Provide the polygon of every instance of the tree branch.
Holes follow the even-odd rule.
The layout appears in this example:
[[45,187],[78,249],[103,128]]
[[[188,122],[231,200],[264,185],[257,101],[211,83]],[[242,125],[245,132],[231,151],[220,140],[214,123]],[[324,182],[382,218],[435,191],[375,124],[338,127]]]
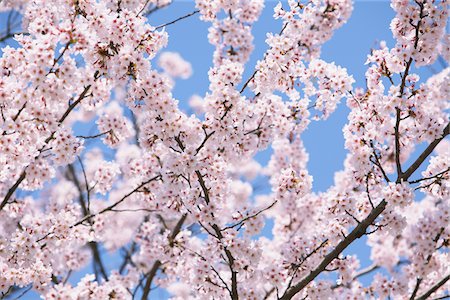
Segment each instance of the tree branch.
[[[381,266],[374,264],[370,266],[367,266],[369,267],[363,269],[356,273],[354,277],[352,278],[352,282],[359,278],[371,273],[381,268]],[[337,284],[333,286],[330,288],[334,289],[345,286],[342,284]],[[409,263],[409,261],[399,261],[397,264],[397,266],[407,263]]]
[[[407,180],[408,177],[404,178],[404,175],[402,171],[400,160],[400,140],[399,142],[400,136],[399,129],[401,118],[401,111],[399,107],[396,107],[396,113],[395,136],[395,158],[397,170],[397,183],[401,183],[402,179]],[[402,98],[406,87],[406,79],[409,74],[409,71],[413,61],[411,56],[406,65],[405,70],[401,79],[401,81],[399,93],[399,97]],[[417,24],[415,28],[414,49],[417,49],[419,37],[421,22],[424,17],[423,15],[424,5],[416,1],[420,8],[419,15],[419,19]]]
[[[108,276],[106,270],[102,261],[101,256],[97,242],[93,241],[88,243],[91,250],[93,257],[93,263],[97,282],[100,279],[97,273],[99,270],[104,279],[108,282]],[[86,202],[83,195],[83,191],[80,183],[76,175],[75,169],[74,169],[73,165],[69,164],[68,166],[68,170],[71,176],[73,182],[78,190],[79,194],[79,201],[84,217],[90,215],[89,209],[86,205]],[[93,225],[93,221],[91,219],[87,219],[91,227]]]
[[222,231],[236,227],[241,225],[246,221],[253,218],[258,216],[260,214],[272,208],[277,202],[277,200],[275,200],[272,204],[265,208],[255,213],[244,218],[238,222],[234,224],[227,226],[221,229],[221,231]]
[[[2,210],[19,186],[23,181],[26,177],[26,169],[29,167],[27,166],[21,174],[20,176],[10,189],[8,191],[3,200],[0,204],[0,211]],[[67,117],[77,104],[81,102],[86,96],[91,86],[92,85],[88,85],[83,91],[75,102],[70,105],[63,115],[57,122],[61,124]],[[45,140],[44,145],[39,151],[39,155],[35,157],[35,160],[40,154],[48,143],[49,142],[54,138],[55,131]]]
[[[224,251],[226,255],[228,261],[228,265],[231,273],[231,287],[230,296],[232,300],[237,300],[239,299],[237,287],[237,271],[235,271],[233,266],[234,264],[234,260],[235,260],[233,256],[226,246],[224,246]],[[219,240],[223,240],[223,236],[220,229],[217,224],[213,224],[212,227],[216,233]]]
[[158,261],[155,261],[150,271],[147,276],[146,282],[143,289],[143,294],[141,298],[143,300],[147,300],[150,293],[151,287],[152,282],[154,277],[155,277],[158,270],[161,265],[162,264],[160,260],[156,260]]
[[70,226],[70,228],[72,228],[81,224],[91,219],[96,216],[104,213],[108,211],[111,211],[117,206],[124,201],[129,197],[135,193],[141,188],[152,181],[160,179],[161,175],[157,175],[145,181],[140,184],[134,189],[128,193],[120,199],[114,203],[100,211],[96,213],[88,215],[79,221]]
[[[242,94],[248,85],[251,81],[256,75],[259,71],[257,68],[252,74],[244,84],[240,91],[240,94]],[[280,36],[283,33],[289,23],[287,21],[283,26],[279,34]],[[264,55],[263,60],[265,59],[267,55],[267,50]]]
[[408,182],[411,184],[413,184],[418,183],[422,181],[438,178],[442,178],[442,176],[446,173],[450,171],[450,167],[447,168],[447,169],[436,174],[426,177],[411,181]]
[[[286,300],[291,298],[305,287],[312,281],[322,272],[323,272],[330,263],[345,249],[354,241],[364,235],[367,229],[384,210],[387,204],[386,200],[382,200],[371,212],[366,218],[357,225],[347,237],[343,240],[324,258],[320,264],[299,282],[286,291],[280,300]],[[444,133],[442,137],[437,139],[430,144],[407,171],[403,173],[401,179],[397,178],[396,182],[400,182],[402,180],[400,179],[407,180],[412,173],[420,166],[427,157],[445,136],[449,134],[449,123],[444,130]]]
[[[399,128],[401,119],[400,118],[401,111],[397,106],[396,108],[396,121],[394,129],[395,139],[395,158],[397,173],[397,178],[401,178],[403,173],[400,161],[400,146],[399,135],[400,137]],[[404,73],[407,74],[407,71]]]
[[169,25],[171,25],[179,21],[189,17],[198,13],[199,13],[199,10],[196,10],[186,15],[180,17],[174,20],[164,24],[157,26],[156,26],[154,30],[156,30],[160,29]]
[[433,151],[436,147],[450,132],[450,121],[446,126],[443,131],[442,137],[436,139],[431,143],[428,146],[423,152],[413,163],[403,174],[402,177],[403,180],[408,180],[411,175],[416,171],[425,160]]
[[[152,282],[158,270],[162,264],[160,260],[156,260],[147,276],[145,285],[144,286],[143,291],[142,300],[147,300],[151,289]],[[169,238],[169,244],[172,248],[173,246],[173,242],[180,231],[187,217],[187,214],[183,214],[175,226],[172,231],[172,233]]]
[[210,200],[209,195],[209,190],[206,186],[205,182],[203,178],[203,175],[199,172],[201,171],[196,170],[195,172],[198,178],[198,181],[203,191],[206,204],[209,204]]
[[421,277],[417,277],[416,279],[416,283],[412,294],[411,295],[409,299],[412,300],[414,300],[416,296],[419,289],[421,283],[423,279]]
[[325,257],[320,264],[307,275],[285,292],[280,298],[280,300],[285,300],[290,299],[305,287],[312,281],[322,272],[323,272],[330,263],[339,256],[340,253],[345,249],[354,241],[364,235],[367,229],[384,210],[387,204],[386,200],[382,200],[371,212],[368,216],[355,227],[347,237],[343,240],[328,254]]
[[425,293],[416,299],[419,300],[424,300],[428,298],[431,294],[435,292],[441,287],[448,281],[450,280],[450,274],[448,274],[448,275],[434,285]]

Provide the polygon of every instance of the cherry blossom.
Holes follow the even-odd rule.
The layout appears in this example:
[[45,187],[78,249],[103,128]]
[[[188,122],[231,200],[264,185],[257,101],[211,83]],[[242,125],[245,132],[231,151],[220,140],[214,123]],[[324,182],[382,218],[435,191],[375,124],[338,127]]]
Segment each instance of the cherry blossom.
[[[414,299],[447,298],[450,283],[449,262],[450,220],[449,101],[449,67],[443,68],[425,79],[416,69],[449,59],[449,35],[445,31],[448,15],[447,1],[391,1],[395,16],[390,25],[396,43],[381,42],[367,55],[366,87],[360,88],[344,66],[321,59],[321,47],[350,17],[354,5],[348,0],[287,1],[274,4],[273,17],[280,20],[280,27],[266,34],[267,50],[253,69],[247,63],[254,48],[252,28],[265,6],[273,5],[260,0],[195,0],[196,10],[162,25],[154,24],[152,14],[163,8],[170,10],[171,0],[75,1],[0,1],[0,12],[20,14],[22,31],[9,28],[1,41],[16,41],[2,48],[0,88],[0,298],[20,297],[31,290],[44,299],[152,299],[155,288],[167,291],[172,299]],[[343,132],[347,157],[329,189],[314,193],[314,178],[308,168],[309,155],[303,141],[303,132],[316,121],[326,120],[344,100],[350,111]],[[208,22],[208,41],[215,47],[208,76],[209,90],[203,94],[174,96],[175,79],[197,75],[182,53],[163,51],[170,39],[170,26],[189,17]],[[348,252],[361,237],[366,238],[371,264],[365,258]],[[257,159],[262,150],[271,153],[267,164]],[[180,103],[189,103],[188,113]],[[258,190],[260,180],[266,189]]]
[[163,52],[159,57],[158,65],[168,74],[173,77],[181,77],[182,79],[186,79],[190,77],[192,73],[192,69],[190,63],[184,60],[178,53],[170,52]]

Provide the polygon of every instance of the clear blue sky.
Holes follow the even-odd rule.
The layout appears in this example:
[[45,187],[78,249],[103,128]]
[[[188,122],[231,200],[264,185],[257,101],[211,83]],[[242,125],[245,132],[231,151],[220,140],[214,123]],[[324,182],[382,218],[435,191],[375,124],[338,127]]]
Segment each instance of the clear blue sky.
[[[385,40],[390,48],[395,45],[389,27],[390,21],[395,16],[388,1],[356,1],[353,13],[348,23],[336,31],[332,39],[323,46],[322,59],[329,62],[333,61],[340,66],[347,68],[349,74],[353,75],[356,81],[354,86],[364,87],[366,66],[364,64],[371,47],[375,46],[378,41]],[[213,47],[207,42],[207,32],[209,24],[199,20],[197,15],[165,28],[169,34],[169,45],[165,50],[178,52],[192,64],[194,72],[192,77],[186,80],[177,80],[173,96],[178,99],[183,107],[187,109],[187,102],[191,95],[195,94],[204,95],[208,90],[208,79],[207,72],[211,66]],[[337,111],[326,121],[312,122],[309,128],[303,135],[304,142],[310,156],[309,167],[310,174],[314,176],[314,191],[325,191],[333,182],[334,172],[342,169],[344,159],[346,155],[342,133],[342,128],[347,121],[348,110],[344,100],[338,107]],[[278,1],[267,1],[266,6],[260,19],[253,27],[255,49],[245,71],[244,78],[248,78],[253,71],[256,61],[262,58],[267,46],[264,41],[267,32],[279,32],[281,26],[279,21],[275,21],[272,17],[274,7]],[[155,25],[160,25],[193,11],[195,7],[193,1],[175,1],[170,7],[154,13],[150,18],[150,24]],[[368,248],[364,246],[364,239],[348,249],[346,253],[357,253],[363,261],[362,266],[370,265]],[[154,291],[152,299],[165,299],[168,295],[162,291]],[[257,156],[263,164],[269,160],[269,150]],[[426,78],[432,74],[429,69],[423,68],[419,73],[422,78]],[[4,28],[5,14],[0,14],[0,28]],[[111,257],[107,264],[111,267],[117,264],[117,260]],[[26,299],[37,299],[36,294],[29,293]],[[75,275],[74,280],[79,278]]]

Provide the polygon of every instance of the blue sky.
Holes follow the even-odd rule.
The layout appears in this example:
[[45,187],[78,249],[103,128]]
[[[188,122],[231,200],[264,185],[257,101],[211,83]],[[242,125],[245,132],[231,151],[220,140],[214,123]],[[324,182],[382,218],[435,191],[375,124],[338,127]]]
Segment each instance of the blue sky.
[[[377,42],[385,40],[390,48],[395,45],[389,25],[394,13],[388,1],[355,1],[353,13],[348,23],[334,33],[333,38],[323,46],[322,59],[328,62],[334,61],[338,65],[347,68],[349,74],[353,75],[356,82],[354,87],[364,87],[366,66],[364,64],[371,48],[376,46]],[[194,93],[203,96],[208,90],[208,71],[211,66],[213,47],[207,42],[208,23],[199,20],[197,15],[165,28],[169,35],[169,44],[165,50],[178,52],[193,65],[193,76],[186,80],[177,80],[174,91],[174,97],[179,100],[182,107],[187,109],[187,101]],[[303,136],[306,149],[309,153],[310,159],[308,166],[310,174],[314,177],[314,192],[325,191],[333,182],[334,172],[342,169],[344,159],[346,155],[342,133],[342,128],[347,121],[348,110],[344,100],[338,107],[337,111],[326,121],[312,122]],[[272,18],[273,8],[278,1],[267,1],[266,6],[260,19],[253,27],[255,49],[244,73],[244,78],[248,78],[253,71],[257,60],[262,58],[267,46],[264,41],[267,32],[279,32],[282,24]],[[195,10],[194,1],[175,1],[169,8],[163,9],[151,15],[150,23],[155,26],[165,23]],[[357,253],[363,261],[362,266],[370,265],[369,252],[362,239],[348,249],[345,253]],[[268,162],[270,152],[266,151],[257,156],[262,163]],[[418,72],[422,78],[426,78],[432,74],[431,69],[423,68]],[[162,291],[155,291],[152,295],[157,299],[165,299],[168,295]],[[6,14],[0,14],[0,28],[4,28]],[[112,257],[107,264],[112,267],[117,264],[117,260]],[[29,293],[26,299],[37,299],[36,294]],[[72,279],[80,278],[77,276]]]

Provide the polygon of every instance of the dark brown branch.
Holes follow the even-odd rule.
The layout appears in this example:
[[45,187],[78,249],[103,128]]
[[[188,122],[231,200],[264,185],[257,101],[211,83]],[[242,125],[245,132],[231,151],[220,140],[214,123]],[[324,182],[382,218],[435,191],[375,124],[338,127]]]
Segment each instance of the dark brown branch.
[[143,13],[150,1],[151,0],[146,0],[145,4],[143,6],[136,15],[137,17],[142,13]]
[[245,131],[244,136],[247,135],[254,133],[259,136],[260,133],[262,129],[262,123],[264,119],[267,115],[267,110],[266,110],[260,120],[259,120],[257,128],[254,129],[246,132]]
[[22,34],[18,32],[14,32],[12,33],[8,33],[1,37],[0,38],[0,43],[5,41],[13,37],[17,34]]
[[33,284],[30,284],[28,287],[24,288],[22,292],[19,295],[12,299],[13,300],[18,300],[22,298],[24,296],[33,288]]
[[212,271],[213,271],[222,283],[225,286],[222,286],[214,282],[208,277],[204,280],[220,288],[225,289],[231,294],[231,291],[224,279],[220,276],[220,274],[214,267],[210,266]]
[[[230,252],[226,246],[224,246],[224,251],[228,261],[228,265],[231,273],[231,292],[229,289],[230,296],[232,300],[237,300],[239,299],[237,287],[237,271],[234,270],[234,262],[235,260],[231,252]],[[218,238],[218,239],[222,240],[223,236],[220,229],[217,224],[213,224],[212,227],[216,233]]]
[[88,243],[88,244],[93,256],[93,261],[96,278],[97,282],[100,279],[97,273],[99,271],[100,273],[107,282],[108,278],[107,273],[102,261],[100,251],[97,242],[92,241]]
[[448,275],[434,285],[426,292],[424,294],[417,298],[417,300],[424,300],[428,298],[431,294],[435,292],[441,287],[448,281],[450,280],[450,274]]
[[203,175],[199,172],[201,171],[196,170],[195,172],[198,178],[198,181],[203,191],[204,197],[206,204],[209,204],[210,200],[209,195],[209,190],[206,186],[205,182],[203,178]]
[[151,285],[154,277],[155,277],[158,270],[161,265],[161,261],[157,260],[153,265],[150,271],[147,276],[146,282],[143,289],[143,294],[141,299],[143,300],[147,300],[151,290]]
[[92,136],[84,136],[80,135],[76,136],[77,138],[88,139],[92,139],[100,137],[104,135],[109,134],[113,131],[111,130],[113,129],[109,130],[105,132],[100,133]]
[[349,216],[358,224],[361,222],[352,214],[346,209],[343,211]]
[[56,72],[55,67],[62,58],[66,52],[69,48],[69,47],[72,43],[72,41],[68,41],[70,42],[67,42],[59,56],[55,59],[54,58],[54,62],[52,66],[48,72],[47,75],[51,73],[55,73]]
[[373,210],[375,207],[372,200],[370,195],[369,184],[369,177],[370,173],[366,175],[366,194],[368,198],[370,204]]
[[[241,95],[244,92],[248,85],[256,75],[256,72],[257,74],[259,70],[255,70],[252,74],[249,79],[247,79],[239,92]],[[282,35],[284,31],[289,23],[286,22],[281,29],[279,35]],[[266,59],[267,53],[267,51],[264,55],[263,60]]]
[[390,182],[390,180],[381,164],[381,163],[375,149],[375,145],[374,144],[372,140],[370,143],[373,151],[373,155],[375,159],[375,161],[372,161],[379,169],[381,172],[386,182]]
[[88,182],[87,175],[85,170],[84,165],[82,161],[80,156],[77,156],[77,158],[80,164],[83,175],[84,181],[85,181],[87,201],[87,209],[90,214],[90,190],[91,192]]
[[[254,71],[248,80],[247,79],[240,91],[241,95],[242,94],[248,85],[251,81],[255,77],[259,70],[258,69]],[[280,36],[283,33],[289,23],[287,21],[283,26],[279,34]],[[267,50],[264,55],[263,60],[265,59],[267,55]]]
[[26,173],[27,172],[23,171],[18,179],[14,184],[8,191],[0,205],[0,212],[8,202],[11,197],[25,178],[26,177]]
[[137,123],[137,119],[134,113],[132,111],[130,115],[132,123],[135,130],[135,141],[136,145],[139,145],[139,141],[140,129]]
[[206,232],[210,235],[217,239],[219,239],[219,237],[217,236],[212,232],[204,225],[203,224],[201,221],[198,221],[198,223],[205,231]]
[[423,279],[421,277],[417,277],[416,279],[416,283],[412,294],[411,295],[409,299],[412,300],[414,300],[416,296],[419,289],[421,283]]
[[14,121],[16,121],[20,115],[21,113],[25,108],[27,104],[27,102],[25,102],[22,107],[18,110],[17,114],[11,119]]
[[[150,271],[146,277],[146,282],[143,289],[143,294],[141,299],[143,300],[147,300],[151,289],[152,282],[158,270],[162,264],[160,260],[156,260],[153,265]],[[183,214],[175,226],[172,231],[172,233],[169,237],[169,244],[172,248],[173,246],[173,242],[180,231],[187,217],[187,214]]]
[[[367,229],[384,210],[387,204],[386,200],[382,200],[371,212],[366,218],[353,229],[351,233],[347,236],[327,255],[325,257],[320,264],[299,282],[291,288],[286,291],[280,300],[290,299],[305,287],[312,281],[322,272],[323,272],[330,263],[345,249],[355,240],[366,234]],[[401,182],[402,179],[406,181],[409,177],[423,162],[444,137],[449,134],[449,123],[444,130],[444,133],[442,137],[437,139],[430,144],[408,170],[402,174],[402,178],[397,178],[396,182]]]
[[450,132],[450,122],[449,122],[444,129],[441,137],[434,140],[413,163],[403,174],[402,177],[403,180],[408,180],[410,176],[414,173],[425,160],[433,151],[436,147]]
[[280,298],[280,300],[285,300],[290,299],[305,287],[312,281],[322,272],[323,272],[330,263],[339,256],[340,253],[349,246],[352,242],[361,237],[365,234],[367,229],[384,210],[387,204],[386,200],[382,200],[371,212],[368,216],[355,227],[346,238],[339,243],[329,254],[327,254],[320,264],[307,275],[285,292]]
[[310,257],[316,253],[323,247],[328,243],[328,239],[324,239],[326,240],[323,240],[319,246],[318,246],[305,256],[303,257],[302,258],[301,262],[297,264],[291,264],[291,268],[293,268],[293,274],[292,274],[287,287],[286,286],[286,291],[290,288],[291,288],[293,281],[295,278],[297,273],[300,268]]
[[[400,135],[399,130],[401,118],[401,111],[399,107],[396,107],[396,123],[394,128],[395,130],[395,158],[397,170],[397,183],[399,183],[403,180],[407,180],[408,177],[405,178],[401,167],[400,158]],[[402,98],[406,87],[406,79],[408,76],[411,65],[414,60],[411,56],[406,65],[405,70],[402,76],[401,81],[399,93],[399,97]],[[422,3],[416,2],[420,7],[418,24],[414,26],[415,30],[414,49],[417,49],[419,38],[420,28],[422,20],[425,16],[423,14],[424,6]]]
[[[223,249],[227,258],[223,260],[228,260],[227,263],[229,267],[231,274],[231,289],[227,288],[228,291],[232,300],[237,300],[239,299],[237,287],[237,271],[234,270],[234,258],[232,254],[228,249],[225,245]],[[206,186],[200,171],[197,170],[196,173],[199,182],[203,192],[206,203],[209,204],[210,200],[209,195],[209,190]],[[217,224],[210,224],[216,235],[212,233],[204,226],[199,222],[200,225],[212,236],[222,241],[223,237],[221,230]]]
[[242,94],[248,85],[251,81],[252,80],[253,80],[256,75],[258,71],[259,70],[255,70],[252,74],[244,84],[240,91],[241,95]]
[[14,286],[9,286],[9,287],[6,291],[2,292],[1,293],[1,298],[0,298],[1,300],[5,299],[5,297],[10,295],[11,293],[15,292],[16,287]]
[[91,87],[91,85],[87,85],[79,96],[77,100],[70,105],[69,106],[69,107],[65,112],[58,122],[61,123],[65,120],[72,110],[85,98],[86,98],[89,91]]
[[180,135],[176,136],[175,135],[174,139],[177,143],[182,152],[185,150],[185,147],[182,142],[179,136]]
[[[416,280],[416,284],[412,294],[410,298],[410,300],[414,300],[416,296],[419,289],[421,282],[422,284],[423,278],[421,277],[417,277]],[[434,243],[437,243],[445,229],[443,226],[436,236],[433,240]],[[426,260],[425,265],[428,265],[432,257],[433,253],[431,253],[427,256]]]
[[[398,108],[396,108],[396,121],[394,129],[395,139],[395,158],[397,173],[397,178],[401,178],[403,173],[400,161],[400,134],[399,132],[401,110]],[[404,73],[407,74],[407,71]]]
[[114,208],[109,211],[114,212],[156,212],[161,210],[156,210],[143,208],[129,209],[114,209]]
[[438,178],[442,178],[442,176],[446,173],[450,171],[450,167],[445,170],[431,176],[411,181],[408,182],[411,184],[413,184],[418,183],[422,181]]
[[275,287],[272,288],[268,291],[266,293],[263,299],[263,300],[267,300],[270,296],[275,291]]
[[171,236],[169,238],[169,242],[170,246],[173,246],[173,243],[176,237],[180,231],[182,227],[182,226],[185,221],[187,217],[187,214],[183,214],[182,216],[173,229],[172,232]]
[[449,299],[450,297],[450,295],[445,295],[437,298],[431,299],[434,300],[438,300]]
[[66,276],[65,277],[62,281],[63,284],[65,285],[68,281],[72,273],[72,270],[68,269],[70,270],[68,271]]
[[207,133],[205,127],[203,127],[203,129],[205,136],[202,142],[199,146],[198,148],[197,146],[196,153],[193,155],[197,155],[200,151],[205,145],[205,144],[210,137],[216,132],[214,131],[213,131],[209,133]]

